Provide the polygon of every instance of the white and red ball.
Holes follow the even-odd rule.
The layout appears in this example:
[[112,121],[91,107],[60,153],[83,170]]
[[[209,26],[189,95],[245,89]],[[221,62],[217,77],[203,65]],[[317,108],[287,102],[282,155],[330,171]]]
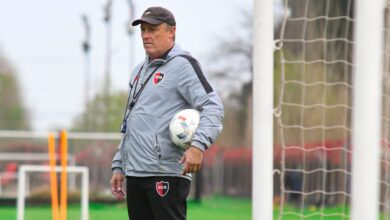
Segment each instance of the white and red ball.
[[191,145],[191,141],[196,130],[198,126],[200,118],[200,113],[198,110],[192,109],[186,109],[179,112],[172,118],[169,126],[170,136],[174,144],[184,149],[188,149]]

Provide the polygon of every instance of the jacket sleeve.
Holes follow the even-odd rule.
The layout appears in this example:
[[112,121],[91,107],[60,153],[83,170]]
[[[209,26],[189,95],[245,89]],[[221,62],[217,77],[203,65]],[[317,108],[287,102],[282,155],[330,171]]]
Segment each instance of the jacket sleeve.
[[122,166],[122,158],[120,150],[122,146],[123,140],[124,139],[123,137],[119,145],[118,146],[118,150],[115,154],[113,158],[111,168],[114,174],[115,173],[120,173],[124,174],[124,172]]
[[223,127],[223,119],[224,111],[221,99],[211,86],[204,75],[197,61],[193,57],[186,57],[187,61],[183,62],[179,72],[178,89],[182,97],[189,103],[191,107],[200,111],[200,122],[192,140],[192,146],[196,147],[203,151],[210,147],[212,143],[214,143],[216,139],[221,132]]

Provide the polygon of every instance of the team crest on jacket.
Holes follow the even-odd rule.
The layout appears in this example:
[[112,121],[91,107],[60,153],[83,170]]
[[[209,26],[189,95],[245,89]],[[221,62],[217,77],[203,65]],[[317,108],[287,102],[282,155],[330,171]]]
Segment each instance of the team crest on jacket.
[[159,83],[163,80],[164,76],[164,74],[160,72],[158,72],[154,74],[153,82],[155,85]]
[[162,197],[163,197],[168,193],[169,189],[169,182],[159,181],[161,182],[156,182],[156,190],[157,194],[161,196]]

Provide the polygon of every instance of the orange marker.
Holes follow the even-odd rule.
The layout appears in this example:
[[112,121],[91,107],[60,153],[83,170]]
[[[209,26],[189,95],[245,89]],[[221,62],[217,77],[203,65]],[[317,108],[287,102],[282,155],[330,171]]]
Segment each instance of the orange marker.
[[58,191],[57,178],[55,169],[56,165],[55,144],[55,139],[53,134],[49,134],[48,141],[49,162],[50,168],[50,180],[51,196],[52,212],[52,216],[53,220],[59,220],[58,203]]
[[66,220],[67,218],[67,159],[68,153],[67,138],[67,134],[66,130],[62,130],[60,134],[60,139],[61,159],[61,184],[60,211],[60,220]]

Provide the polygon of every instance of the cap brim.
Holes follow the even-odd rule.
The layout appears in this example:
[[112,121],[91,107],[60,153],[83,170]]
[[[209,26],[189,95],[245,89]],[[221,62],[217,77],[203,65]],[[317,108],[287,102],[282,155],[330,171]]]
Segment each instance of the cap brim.
[[163,23],[162,21],[150,18],[142,18],[140,19],[135,20],[132,22],[132,26],[136,26],[142,23],[143,22],[149,23],[150,24],[157,25]]

